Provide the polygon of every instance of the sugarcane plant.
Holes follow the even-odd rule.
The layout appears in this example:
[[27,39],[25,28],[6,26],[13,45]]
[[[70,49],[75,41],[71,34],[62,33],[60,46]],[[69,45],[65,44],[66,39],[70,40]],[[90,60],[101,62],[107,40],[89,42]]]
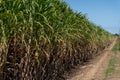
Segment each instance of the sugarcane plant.
[[56,80],[62,78],[61,76],[65,71],[70,69],[74,66],[80,63],[88,60],[94,57],[107,46],[109,45],[114,37],[114,36],[100,27],[89,21],[85,14],[74,12],[64,1],[60,0],[0,0],[0,76],[1,80],[23,80],[21,79],[30,80]]

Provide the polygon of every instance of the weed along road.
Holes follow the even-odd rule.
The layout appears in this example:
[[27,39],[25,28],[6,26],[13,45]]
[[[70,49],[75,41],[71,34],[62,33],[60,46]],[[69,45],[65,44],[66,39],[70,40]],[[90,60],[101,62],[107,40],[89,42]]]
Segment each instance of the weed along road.
[[[71,73],[72,73],[74,74],[70,74],[67,79],[68,80],[120,80],[120,71],[120,65],[119,61],[116,61],[114,59],[120,60],[120,53],[119,51],[115,52],[114,53],[114,48],[117,46],[114,44],[119,44],[117,40],[117,39],[118,38],[114,39],[112,43],[109,47],[105,49],[101,55],[91,60],[86,64],[82,66],[75,68],[76,69],[72,71],[74,72],[71,71]],[[119,70],[114,71],[115,69],[116,66],[117,68],[118,69],[119,69]],[[112,64],[113,65],[117,65],[115,66],[111,69]],[[114,60],[115,62],[116,63],[111,63],[111,61],[113,62]],[[116,53],[118,54],[115,54]]]
[[105,75],[104,80],[120,80],[120,40],[118,40],[115,46],[112,50],[111,58],[110,58],[107,68],[105,72]]

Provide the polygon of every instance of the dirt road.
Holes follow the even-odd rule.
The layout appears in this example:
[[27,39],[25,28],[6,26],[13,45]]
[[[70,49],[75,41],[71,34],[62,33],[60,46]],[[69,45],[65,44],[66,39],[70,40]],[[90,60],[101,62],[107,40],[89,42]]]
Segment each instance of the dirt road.
[[117,39],[115,39],[111,45],[106,49],[103,51],[103,54],[92,60],[83,66],[78,66],[74,69],[71,71],[70,75],[68,75],[67,80],[120,80],[120,78],[118,79],[107,79],[106,77],[106,73],[105,72],[108,67],[108,65],[112,55],[112,49],[115,44]]

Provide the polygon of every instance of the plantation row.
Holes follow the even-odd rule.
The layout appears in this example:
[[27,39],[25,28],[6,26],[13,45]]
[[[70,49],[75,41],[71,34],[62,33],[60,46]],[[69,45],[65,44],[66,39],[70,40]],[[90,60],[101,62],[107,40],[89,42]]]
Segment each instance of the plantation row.
[[109,45],[112,40],[113,36],[108,32],[101,28],[101,27],[94,24],[88,20],[84,14],[79,13],[72,11],[72,10],[64,1],[54,0],[1,0],[0,3],[0,57],[0,80],[60,80],[63,78],[62,75],[65,71],[69,70],[74,66],[78,64],[88,60],[94,57],[99,54],[103,49]]

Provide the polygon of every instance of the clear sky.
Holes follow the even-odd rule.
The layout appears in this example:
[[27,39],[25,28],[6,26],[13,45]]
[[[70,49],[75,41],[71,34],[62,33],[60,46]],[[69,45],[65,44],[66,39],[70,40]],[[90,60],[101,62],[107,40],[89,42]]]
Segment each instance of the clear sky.
[[97,25],[99,25],[106,30],[112,33],[120,33],[120,0],[65,0],[65,3],[66,1],[68,5],[76,12],[82,12],[83,14],[87,14],[87,16],[89,19],[91,21]]

